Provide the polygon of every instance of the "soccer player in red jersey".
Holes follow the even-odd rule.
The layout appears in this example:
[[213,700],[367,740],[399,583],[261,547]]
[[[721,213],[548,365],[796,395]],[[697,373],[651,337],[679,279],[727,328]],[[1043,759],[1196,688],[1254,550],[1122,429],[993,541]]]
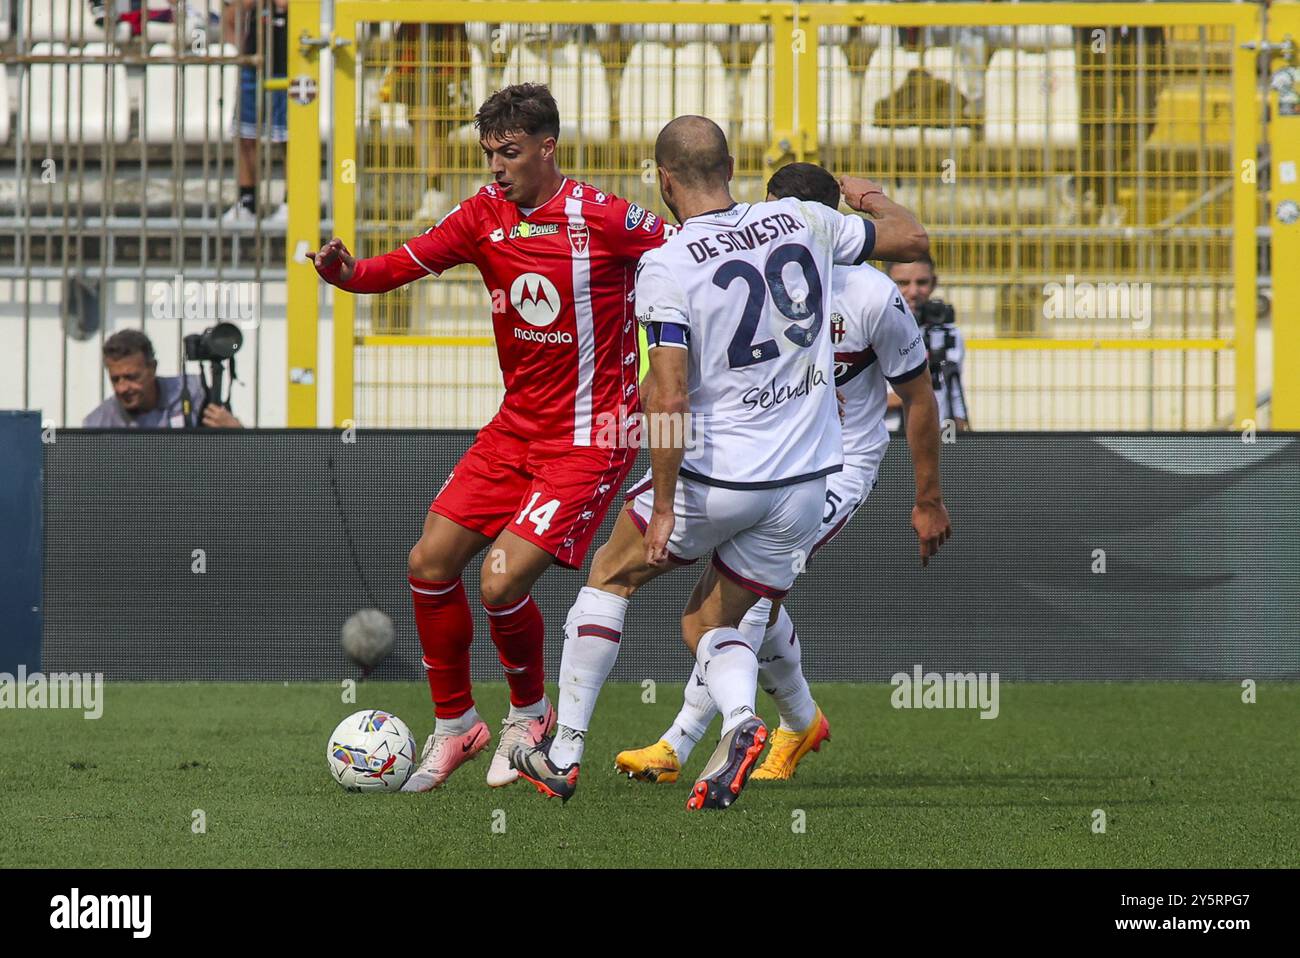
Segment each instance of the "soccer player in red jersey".
[[403,790],[427,792],[488,745],[491,733],[473,707],[469,663],[473,619],[460,575],[471,559],[491,544],[482,568],[481,597],[510,690],[511,708],[486,780],[497,787],[518,778],[507,759],[514,744],[535,744],[554,728],[555,713],[543,692],[543,618],[530,596],[531,586],[551,564],[577,569],[636,456],[620,425],[639,408],[637,332],[631,304],[635,266],[642,253],[663,244],[666,227],[661,217],[560,173],[555,159],[560,117],[554,99],[542,84],[520,84],[500,90],[483,103],[474,120],[494,180],[432,227],[386,255],[356,260],[336,237],[310,256],[321,278],[351,293],[382,293],[465,262],[476,265],[492,298],[494,333],[505,386],[504,403],[451,473],[430,507],[421,537],[409,554],[409,583],[437,721],[419,766]]

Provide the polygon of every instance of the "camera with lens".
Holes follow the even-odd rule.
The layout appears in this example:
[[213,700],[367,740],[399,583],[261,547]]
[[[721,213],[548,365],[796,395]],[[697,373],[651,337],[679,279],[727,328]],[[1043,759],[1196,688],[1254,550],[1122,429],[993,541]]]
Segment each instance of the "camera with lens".
[[[211,376],[211,383],[200,368],[200,381],[203,387],[203,402],[200,407],[214,404],[230,409],[229,395],[222,397],[223,380],[228,374],[230,383],[235,379],[234,357],[243,344],[243,336],[238,326],[227,322],[220,322],[206,329],[201,333],[186,335],[183,340],[185,362],[208,363]],[[182,377],[183,388],[182,397],[183,407],[187,422],[191,421],[195,412],[188,391],[188,377]]]
[[926,342],[932,385],[936,391],[943,391],[947,377],[957,366],[951,355],[958,345],[955,322],[955,312],[952,306],[939,299],[931,299],[921,305],[915,315]]

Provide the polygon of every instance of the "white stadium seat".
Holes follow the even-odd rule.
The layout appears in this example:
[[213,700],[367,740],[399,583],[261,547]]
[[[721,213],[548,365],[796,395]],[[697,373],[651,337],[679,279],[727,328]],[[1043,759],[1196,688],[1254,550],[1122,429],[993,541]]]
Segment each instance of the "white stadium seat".
[[[469,47],[470,55],[470,74],[471,102],[472,108],[476,110],[490,95],[487,60],[482,48],[472,43]],[[451,140],[461,142],[478,142],[478,133],[473,123],[467,123],[452,133]]]
[[[147,65],[145,69],[145,98],[141,104],[141,128],[144,140],[152,144],[173,142],[177,137],[177,89],[181,91],[180,136],[185,143],[229,141],[237,99],[239,69],[233,65],[223,66],[187,65],[182,67],[159,63]],[[236,56],[239,48],[229,45],[209,47],[211,56]],[[171,56],[173,52],[171,45],[159,44],[150,49],[150,55],[160,57]]]
[[0,145],[8,142],[10,123],[10,113],[7,70],[0,65]]
[[524,44],[517,45],[511,52],[504,69],[502,83],[508,85],[524,82],[542,82],[548,85],[558,105],[561,119],[561,140],[576,137],[586,140],[607,140],[610,135],[610,96],[603,62],[596,50],[570,43],[560,48],[542,52]]
[[684,114],[697,114],[707,116],[726,129],[730,121],[731,101],[727,72],[718,48],[707,42],[690,43],[674,49],[653,41],[636,44],[629,55],[620,86],[620,110],[623,139],[651,141],[672,117]]
[[[36,63],[31,66],[30,80],[25,89],[21,109],[32,142],[101,144],[106,142],[125,143],[130,132],[130,106],[125,65],[77,64],[65,65]],[[66,52],[64,45],[40,43],[33,46],[33,55],[58,55]],[[81,52],[88,56],[103,56],[106,51],[105,44],[86,44]]]
[[1044,53],[1023,53],[1017,50],[1005,49],[994,53],[989,62],[986,74],[986,107],[985,140],[992,147],[1035,147],[1050,146],[1057,149],[1071,149],[1079,143],[1079,103],[1074,49],[1054,49]]
[[10,0],[0,0],[0,44],[10,38],[10,21],[11,7]]
[[[29,29],[28,38],[34,42],[52,41],[77,43],[105,39],[104,31],[96,25],[86,0],[29,0],[29,4],[19,8],[19,33]],[[29,27],[27,20],[29,13],[31,18]]]
[[[853,86],[848,58],[844,50],[837,46],[818,46],[818,135],[823,145],[833,144],[844,145],[851,137],[856,115]],[[742,100],[743,118],[740,140],[747,143],[765,143],[770,135],[769,126],[772,113],[770,83],[770,46],[764,45],[757,49],[744,83]]]

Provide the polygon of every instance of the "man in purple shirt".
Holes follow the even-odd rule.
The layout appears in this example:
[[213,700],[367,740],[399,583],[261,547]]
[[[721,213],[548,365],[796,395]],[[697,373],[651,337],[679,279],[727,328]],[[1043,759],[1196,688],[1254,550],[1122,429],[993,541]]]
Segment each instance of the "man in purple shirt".
[[192,407],[189,421],[216,428],[240,428],[243,424],[225,407],[213,404],[204,405],[203,387],[199,375],[160,377],[155,374],[157,364],[152,343],[141,330],[124,329],[110,336],[104,343],[103,352],[105,367],[115,393],[84,418],[82,425],[87,428],[133,428],[152,429],[183,428],[187,425],[183,407],[184,384],[188,384]]

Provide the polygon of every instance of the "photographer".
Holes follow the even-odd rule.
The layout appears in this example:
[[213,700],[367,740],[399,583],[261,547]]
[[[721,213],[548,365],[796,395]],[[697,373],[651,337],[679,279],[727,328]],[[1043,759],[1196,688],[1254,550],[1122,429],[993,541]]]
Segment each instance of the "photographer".
[[[103,348],[104,363],[114,394],[84,418],[82,425],[87,428],[132,428],[153,429],[182,428],[196,424],[217,428],[239,428],[243,425],[224,405],[206,401],[202,377],[198,375],[160,377],[156,375],[157,364],[152,343],[146,334],[136,329],[123,329],[106,339]],[[185,413],[185,395],[187,390],[194,408],[188,422]]]
[[[926,255],[912,263],[888,264],[887,273],[898,287],[922,330],[929,355],[931,380],[938,404],[940,421],[952,420],[959,431],[967,431],[971,429],[961,378],[965,350],[964,339],[956,324],[953,308],[939,299],[930,299],[938,282],[932,259]],[[886,421],[890,431],[897,431],[902,425],[902,401],[890,389]]]

